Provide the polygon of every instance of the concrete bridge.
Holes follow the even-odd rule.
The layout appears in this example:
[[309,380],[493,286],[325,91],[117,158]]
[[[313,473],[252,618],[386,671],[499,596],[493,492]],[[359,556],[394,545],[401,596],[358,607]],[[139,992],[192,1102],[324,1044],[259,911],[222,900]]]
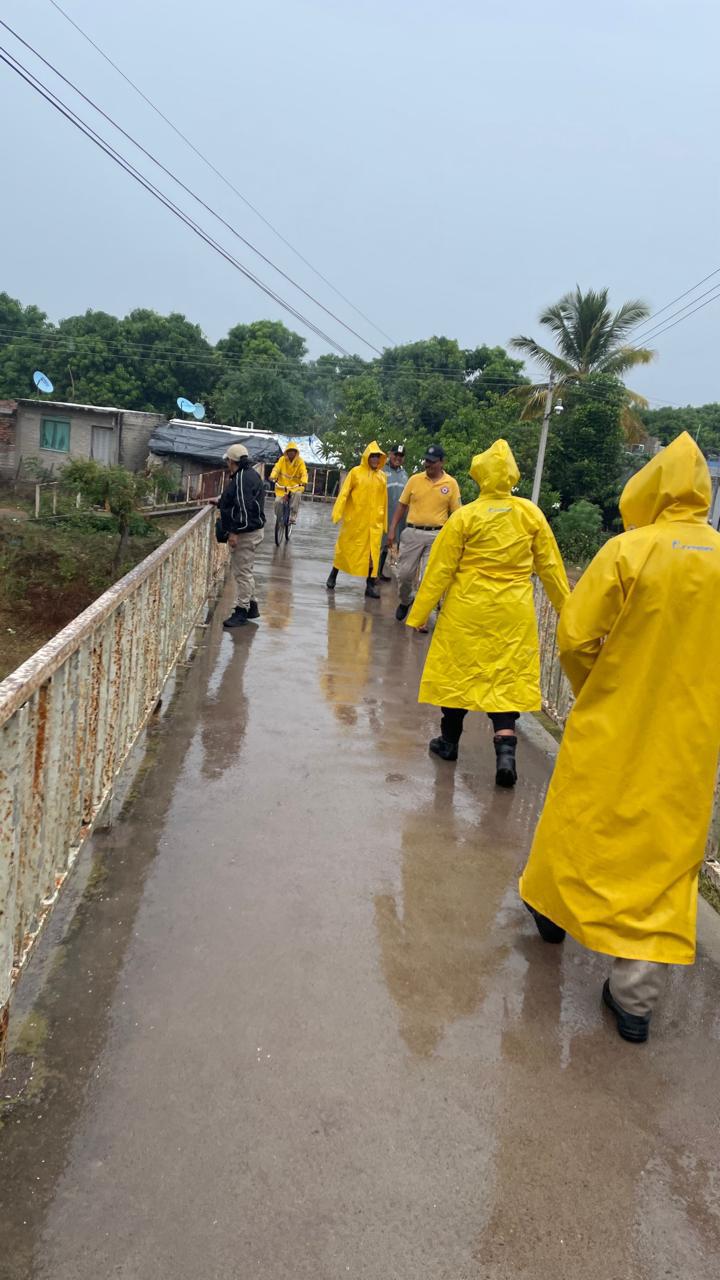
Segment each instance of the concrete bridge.
[[[12,1003],[0,1133],[0,1276],[5,1280],[341,1280],[539,1280],[715,1279],[720,1241],[718,1185],[719,918],[701,901],[699,961],[694,970],[674,970],[648,1047],[620,1043],[599,1005],[606,963],[569,942],[561,949],[543,948],[518,902],[515,887],[552,765],[554,743],[531,719],[524,725],[519,757],[522,780],[513,794],[493,790],[490,731],[475,716],[456,767],[432,760],[425,749],[436,717],[414,701],[427,640],[394,623],[392,587],[378,605],[345,578],[330,599],[323,586],[333,544],[328,512],[307,507],[292,543],[276,552],[268,535],[260,559],[262,624],[231,635],[222,630],[230,589],[205,628],[205,604],[223,575],[205,511],[152,558],[9,688],[4,685],[1,796],[32,833],[23,845],[3,828],[5,986],[60,886],[60,900],[26,961]],[[544,625],[546,695],[560,717],[567,698],[552,660],[550,622]]]

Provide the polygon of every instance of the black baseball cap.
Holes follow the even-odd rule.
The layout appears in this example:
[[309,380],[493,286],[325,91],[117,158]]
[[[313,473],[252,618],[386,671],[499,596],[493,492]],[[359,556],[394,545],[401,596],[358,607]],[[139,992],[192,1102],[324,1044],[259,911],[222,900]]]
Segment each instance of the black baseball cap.
[[436,444],[432,444],[427,449],[425,453],[424,460],[427,462],[433,462],[444,461],[445,457],[445,453],[442,447]]
[[387,452],[402,455],[406,454],[405,453],[405,446],[402,444],[392,444]]

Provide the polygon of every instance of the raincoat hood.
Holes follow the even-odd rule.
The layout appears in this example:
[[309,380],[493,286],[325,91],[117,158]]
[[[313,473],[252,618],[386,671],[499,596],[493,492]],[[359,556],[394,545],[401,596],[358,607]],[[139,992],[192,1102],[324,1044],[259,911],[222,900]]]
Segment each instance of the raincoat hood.
[[624,489],[619,504],[625,529],[647,527],[662,518],[701,522],[706,521],[711,498],[711,480],[706,460],[695,442],[688,433],[684,432],[629,480]]
[[509,494],[519,481],[520,475],[512,450],[505,439],[497,439],[487,450],[473,458],[469,474],[483,493]]
[[284,450],[284,454],[287,455],[289,451],[294,450],[297,454],[299,458],[300,452],[298,444],[291,440],[287,445]]
[[379,454],[381,459],[378,468],[379,471],[387,464],[387,454],[382,450],[377,441],[372,441],[365,449],[362,455],[361,461],[361,465],[369,470],[369,456],[374,453]]

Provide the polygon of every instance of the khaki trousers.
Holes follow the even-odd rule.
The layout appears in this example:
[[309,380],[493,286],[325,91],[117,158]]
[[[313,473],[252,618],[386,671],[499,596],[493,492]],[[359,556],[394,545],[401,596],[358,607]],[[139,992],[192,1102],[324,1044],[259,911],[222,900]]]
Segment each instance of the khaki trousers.
[[[296,491],[291,494],[291,517],[296,521],[302,498],[302,491]],[[281,518],[284,501],[284,497],[280,498],[276,498],[275,505],[275,514],[276,518]]]
[[610,978],[610,991],[617,1003],[628,1013],[640,1016],[647,1016],[652,1012],[662,990],[667,972],[667,965],[653,962],[616,958],[613,963]]
[[264,529],[256,531],[237,534],[237,545],[230,550],[230,562],[237,589],[237,607],[248,609],[251,602],[256,599],[254,573],[254,564],[256,551],[264,536]]
[[411,600],[416,581],[422,577],[430,551],[439,531],[435,530],[426,531],[407,526],[402,535],[399,546],[399,555],[396,572],[397,576],[399,602],[407,606]]

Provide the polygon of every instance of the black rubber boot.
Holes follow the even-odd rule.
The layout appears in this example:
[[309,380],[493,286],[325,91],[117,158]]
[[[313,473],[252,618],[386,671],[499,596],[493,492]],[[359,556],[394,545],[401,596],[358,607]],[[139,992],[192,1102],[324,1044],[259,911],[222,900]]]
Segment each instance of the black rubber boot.
[[388,554],[388,549],[384,548],[381,552],[380,556],[378,576],[379,581],[386,582],[392,581],[391,575],[384,575],[384,569]]
[[630,1014],[623,1009],[614,998],[611,991],[609,978],[603,986],[602,996],[603,1002],[615,1016],[618,1033],[624,1040],[634,1043],[643,1043],[647,1041],[649,1032],[650,1014],[644,1016]]
[[566,931],[548,918],[537,911],[526,903],[524,903],[526,908],[533,917],[537,930],[544,942],[548,943],[557,944],[564,942],[566,935]]
[[458,743],[453,743],[442,737],[438,737],[431,740],[429,744],[429,749],[431,753],[444,760],[452,762],[456,761],[458,757]]
[[505,788],[513,788],[517,782],[516,756],[517,736],[513,735],[495,735],[494,742],[496,757],[496,785]]
[[397,622],[404,622],[411,608],[411,604],[406,604],[400,603],[397,607],[395,615]]
[[381,597],[380,593],[376,588],[376,580],[372,577],[368,577],[366,581],[365,597],[373,599],[380,599]]
[[228,629],[247,625],[248,621],[248,611],[245,607],[236,606],[233,612],[223,623],[223,627]]
[[258,604],[256,600],[251,600],[248,610],[248,620],[257,620],[260,616]]
[[335,589],[335,587],[339,571],[333,566],[326,582],[326,586],[327,590],[331,591]]

